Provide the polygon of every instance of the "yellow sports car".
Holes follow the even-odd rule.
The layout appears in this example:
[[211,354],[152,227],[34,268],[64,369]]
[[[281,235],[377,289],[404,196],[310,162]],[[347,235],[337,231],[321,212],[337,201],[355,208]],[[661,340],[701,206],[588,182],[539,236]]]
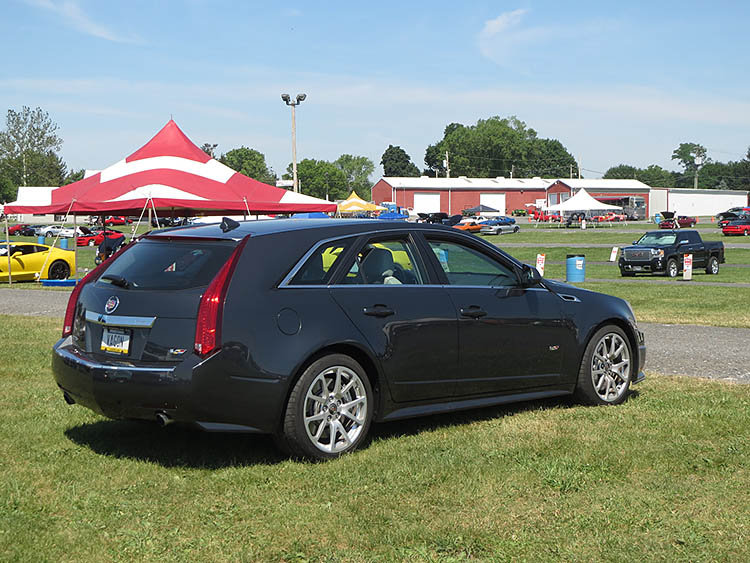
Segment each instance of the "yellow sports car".
[[[13,281],[44,279],[67,279],[75,267],[75,256],[73,251],[54,248],[47,245],[32,243],[10,242],[10,269]],[[0,281],[8,276],[8,246],[4,241],[0,243]]]

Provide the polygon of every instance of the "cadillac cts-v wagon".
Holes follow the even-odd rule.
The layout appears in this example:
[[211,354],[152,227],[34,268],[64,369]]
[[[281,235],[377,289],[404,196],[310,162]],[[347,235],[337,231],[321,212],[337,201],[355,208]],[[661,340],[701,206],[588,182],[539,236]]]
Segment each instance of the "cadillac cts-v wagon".
[[65,399],[112,418],[192,423],[208,431],[243,431],[273,434],[283,448],[295,455],[327,460],[365,444],[371,423],[498,404],[572,394],[585,403],[605,405],[623,402],[631,384],[641,380],[646,348],[630,305],[624,300],[540,278],[538,272],[476,236],[435,224],[409,224],[361,220],[283,220],[236,222],[227,219],[220,224],[183,227],[156,231],[131,244],[84,278],[72,292],[65,316],[62,339],[54,345],[53,372]]

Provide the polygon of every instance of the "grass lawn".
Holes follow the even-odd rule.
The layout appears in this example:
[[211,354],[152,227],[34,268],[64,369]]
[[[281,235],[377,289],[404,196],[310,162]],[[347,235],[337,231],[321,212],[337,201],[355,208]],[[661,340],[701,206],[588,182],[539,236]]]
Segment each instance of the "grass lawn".
[[622,407],[591,408],[560,401],[547,401],[376,426],[371,447],[330,463],[304,463],[282,458],[264,436],[212,435],[176,426],[160,429],[154,425],[106,420],[80,407],[65,405],[49,371],[50,347],[61,330],[59,320],[0,316],[0,378],[2,382],[0,440],[0,559],[67,561],[199,561],[260,560],[270,561],[533,560],[749,560],[750,551],[750,442],[748,438],[750,387],[683,378],[650,377]]
[[[532,224],[526,224],[520,222],[521,229],[519,233],[502,235],[485,235],[493,244],[502,244],[503,240],[516,243],[584,243],[623,245],[629,245],[647,231],[654,230],[654,225],[642,225],[638,228],[628,229],[628,232],[616,232],[623,229],[614,229],[602,228],[581,230],[560,228],[561,229],[534,228]],[[747,242],[744,237],[724,237],[719,229],[714,230],[700,230],[701,235],[704,240],[708,240],[728,242]]]

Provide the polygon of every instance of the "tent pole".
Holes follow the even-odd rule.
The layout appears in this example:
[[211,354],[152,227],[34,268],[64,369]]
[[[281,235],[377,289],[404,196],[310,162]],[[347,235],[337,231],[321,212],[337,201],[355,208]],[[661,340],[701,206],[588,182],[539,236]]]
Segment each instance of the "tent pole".
[[78,246],[77,219],[77,215],[75,214],[73,215],[74,231],[74,259],[75,279],[77,285],[78,279],[78,270],[77,255],[78,249],[77,251]]
[[8,216],[6,212],[5,217],[5,226],[7,255],[8,269],[8,281],[9,285],[12,285],[11,272],[11,259],[10,244],[9,237],[10,239],[9,231]]

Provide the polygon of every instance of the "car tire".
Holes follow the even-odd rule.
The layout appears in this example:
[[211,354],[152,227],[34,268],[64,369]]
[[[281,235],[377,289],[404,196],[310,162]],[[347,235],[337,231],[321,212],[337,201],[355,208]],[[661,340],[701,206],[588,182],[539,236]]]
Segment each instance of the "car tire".
[[95,241],[93,240],[91,240],[86,244],[91,247],[95,246]]
[[711,274],[713,275],[718,274],[719,270],[719,261],[715,256],[711,256],[708,262],[705,270],[707,274]]
[[675,259],[670,259],[667,263],[665,273],[666,276],[670,278],[676,278],[679,273],[679,265]]
[[359,363],[350,357],[342,354],[331,354],[318,359],[308,366],[294,385],[286,406],[281,432],[277,437],[278,445],[295,457],[312,459],[322,461],[337,458],[366,444],[375,404],[373,391],[367,375]]
[[622,403],[626,398],[631,381],[634,367],[634,357],[630,341],[622,329],[615,325],[606,325],[600,329],[590,338],[582,359],[574,397],[581,403],[592,405],[614,405]]
[[69,265],[65,262],[61,260],[55,260],[50,266],[48,270],[48,274],[47,278],[54,280],[62,280],[67,279],[70,275],[70,269]]
[[520,227],[519,226],[515,226],[513,230],[513,233],[518,233],[520,231]]

